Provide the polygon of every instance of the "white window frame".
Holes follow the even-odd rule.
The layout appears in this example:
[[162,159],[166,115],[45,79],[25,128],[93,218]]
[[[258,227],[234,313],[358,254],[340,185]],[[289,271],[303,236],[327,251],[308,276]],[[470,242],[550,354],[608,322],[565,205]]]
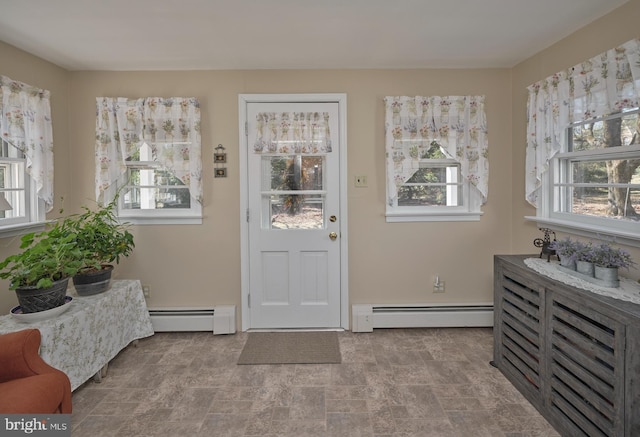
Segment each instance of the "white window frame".
[[[462,221],[479,221],[483,214],[481,208],[486,199],[486,178],[489,164],[487,155],[488,149],[484,96],[386,96],[384,100],[385,104],[385,150],[386,184],[385,217],[387,222]],[[398,205],[397,186],[403,184],[412,177],[422,164],[443,159],[443,156],[434,156],[423,153],[430,150],[435,145],[439,146],[445,158],[455,160],[460,167],[463,196],[459,205],[442,206],[438,205]],[[461,148],[466,150],[460,155]]]
[[[163,225],[170,224],[202,224],[202,204],[191,197],[190,208],[176,209],[171,208],[165,209],[130,209],[124,208],[124,201],[122,193],[119,198],[117,215],[120,220],[128,223],[140,225],[152,224],[159,224]],[[145,143],[141,148],[141,161],[126,161],[127,171],[129,175],[129,170],[135,168],[151,169],[162,167],[158,161],[142,160],[145,156]],[[134,186],[138,188],[175,188],[175,186],[145,185],[141,184]],[[191,194],[189,187],[186,185],[186,190]],[[132,185],[127,184],[126,187],[132,187]],[[173,145],[180,144],[174,141]]]
[[[539,225],[563,232],[593,239],[609,239],[618,243],[640,248],[640,223],[635,221],[581,215],[572,213],[559,211],[563,195],[561,188],[567,185],[571,185],[571,174],[566,169],[570,162],[595,160],[602,161],[620,159],[640,159],[640,144],[582,151],[571,152],[567,150],[571,142],[571,127],[566,127],[567,140],[563,150],[556,154],[549,162],[549,168],[543,175],[541,187],[541,201],[535,217],[529,216],[525,219],[536,221]],[[638,109],[626,111],[613,116],[624,116],[635,112],[640,114]],[[639,188],[638,184],[624,184],[631,188]],[[611,115],[602,119],[610,119]],[[563,201],[570,202],[571,198]]]
[[[419,159],[419,167],[453,166],[457,167],[457,175],[451,175],[447,168],[447,185],[451,184],[447,191],[447,206],[431,205],[401,206],[397,205],[397,197],[394,205],[386,205],[386,221],[390,223],[401,222],[455,221],[479,221],[482,214],[481,207],[481,196],[477,191],[472,189],[468,180],[460,174],[460,163],[454,159]],[[458,189],[460,185],[462,189],[462,205],[457,205]],[[418,184],[421,185],[442,185],[434,183],[432,184]],[[402,186],[409,185],[405,182]],[[460,178],[459,181],[452,180]]]
[[44,201],[37,196],[36,183],[30,176],[26,170],[27,161],[26,156],[16,149],[17,154],[23,156],[11,157],[9,152],[10,148],[15,148],[9,143],[0,139],[0,146],[2,150],[0,153],[0,165],[5,166],[12,167],[11,175],[5,177],[13,180],[5,181],[4,188],[0,188],[0,195],[14,191],[24,191],[24,201],[16,202],[10,202],[15,211],[16,210],[25,212],[18,217],[0,218],[0,237],[9,237],[24,234],[29,232],[43,230],[46,222],[45,206]]

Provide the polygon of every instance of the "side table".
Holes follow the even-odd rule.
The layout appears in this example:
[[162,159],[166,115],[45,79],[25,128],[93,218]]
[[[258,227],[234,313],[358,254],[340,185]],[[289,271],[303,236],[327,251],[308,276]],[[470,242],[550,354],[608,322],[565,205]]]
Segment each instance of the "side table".
[[99,383],[110,360],[133,341],[153,335],[154,331],[144,298],[140,280],[112,280],[110,289],[100,294],[91,296],[77,296],[74,289],[70,287],[68,293],[73,299],[68,310],[54,318],[30,323],[25,323],[17,320],[10,315],[0,316],[0,334],[30,328],[39,328],[42,337],[40,354],[46,363],[68,374],[73,391],[93,376]]

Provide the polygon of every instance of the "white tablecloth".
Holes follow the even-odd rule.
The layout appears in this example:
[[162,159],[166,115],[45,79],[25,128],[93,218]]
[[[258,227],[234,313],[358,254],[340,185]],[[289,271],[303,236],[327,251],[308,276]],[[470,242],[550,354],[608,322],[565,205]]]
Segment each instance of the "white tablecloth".
[[70,287],[67,294],[73,297],[69,310],[51,319],[30,323],[19,322],[11,315],[0,316],[0,334],[30,328],[36,328],[40,330],[42,338],[40,354],[48,364],[66,373],[70,379],[73,391],[96,374],[123,349],[133,341],[153,335],[154,331],[143,294],[140,280],[113,280],[110,289],[103,293],[92,296],[77,296],[74,289]]

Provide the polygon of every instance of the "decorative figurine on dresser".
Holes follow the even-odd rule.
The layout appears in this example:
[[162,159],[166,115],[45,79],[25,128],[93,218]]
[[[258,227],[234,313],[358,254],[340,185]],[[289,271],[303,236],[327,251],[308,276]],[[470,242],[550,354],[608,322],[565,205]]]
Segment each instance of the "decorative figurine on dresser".
[[[547,256],[547,261],[550,262],[551,256],[555,256],[559,258],[556,252],[553,248],[553,245],[556,241],[556,237],[555,232],[547,228],[539,228],[540,231],[544,232],[544,237],[534,239],[533,243],[535,247],[541,248],[540,256],[538,257],[542,258],[543,254]],[[551,240],[550,234],[553,234],[553,243]]]

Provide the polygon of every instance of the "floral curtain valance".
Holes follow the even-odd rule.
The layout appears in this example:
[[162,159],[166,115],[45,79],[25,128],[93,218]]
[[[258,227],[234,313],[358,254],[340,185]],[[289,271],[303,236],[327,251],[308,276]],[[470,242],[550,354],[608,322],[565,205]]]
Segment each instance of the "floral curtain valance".
[[200,108],[198,100],[194,98],[149,98],[135,99],[100,97],[97,101],[96,136],[96,196],[99,202],[112,198],[119,187],[126,183],[126,161],[130,158],[146,143],[151,149],[153,158],[165,167],[176,177],[189,187],[191,196],[200,203],[202,198],[201,140],[200,135]]
[[462,176],[470,182],[471,186],[479,190],[482,197],[482,203],[486,202],[488,191],[488,151],[487,128],[484,106],[484,96],[435,96],[427,97],[387,96],[385,100],[386,111],[385,124],[386,138],[388,201],[391,206],[397,203],[397,187],[408,180],[419,168],[420,159],[430,148],[433,141],[439,144],[444,154],[460,163]]
[[257,131],[254,153],[273,153],[286,154],[291,153],[314,154],[330,153],[332,149],[329,124],[329,113],[325,112],[264,112],[256,114],[256,127]]
[[566,130],[572,123],[589,120],[637,107],[640,103],[640,40],[634,39],[566,70],[557,73],[528,87],[526,163],[526,200],[535,206],[539,206],[539,192],[543,175],[547,171],[549,160],[566,145]]
[[52,124],[49,91],[31,86],[24,83],[12,80],[5,76],[0,76],[0,128],[3,139],[21,151],[26,156],[26,171],[35,182],[37,195],[45,204],[46,211],[50,211],[53,206],[53,187],[54,165]]

